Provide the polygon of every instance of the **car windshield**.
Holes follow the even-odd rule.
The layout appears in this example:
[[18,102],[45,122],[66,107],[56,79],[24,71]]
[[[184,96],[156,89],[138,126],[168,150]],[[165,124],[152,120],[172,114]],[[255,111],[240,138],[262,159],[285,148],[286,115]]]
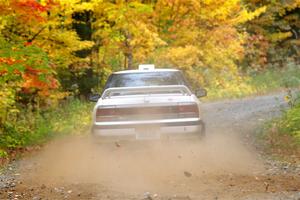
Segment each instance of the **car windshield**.
[[149,86],[153,86],[174,85],[184,85],[188,86],[181,72],[179,71],[162,71],[158,72],[143,72],[131,73],[113,74],[110,76],[106,84],[105,89],[113,87],[134,87]]

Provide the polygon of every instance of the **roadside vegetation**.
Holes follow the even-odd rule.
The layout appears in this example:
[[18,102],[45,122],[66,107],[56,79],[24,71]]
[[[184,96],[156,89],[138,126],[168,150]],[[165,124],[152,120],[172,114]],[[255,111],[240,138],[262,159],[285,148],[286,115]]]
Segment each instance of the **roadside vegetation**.
[[245,97],[251,95],[259,95],[268,93],[273,92],[286,90],[290,88],[300,88],[300,66],[295,63],[288,63],[286,67],[282,68],[270,68],[266,70],[259,72],[255,71],[251,73],[247,73],[243,79],[243,82],[239,82],[233,81],[226,83],[226,87],[216,87],[212,86],[208,87],[208,95],[207,99],[212,100],[228,98],[236,98]]
[[177,68],[182,70],[194,88],[202,86],[208,89],[210,99],[231,98],[263,93],[287,87],[299,87],[300,71],[300,24],[300,3],[296,0],[289,1],[269,0],[254,1],[250,0],[243,1],[239,0],[216,1],[206,0],[151,0],[147,1],[133,0],[128,1],[92,0],[88,1],[74,0],[0,0],[0,156],[5,157],[10,151],[42,143],[56,135],[80,133],[88,126],[92,104],[86,102],[90,93],[100,93],[107,77],[112,71],[136,68],[139,63],[153,63],[158,67]]
[[13,113],[9,115],[7,120],[2,126],[2,131],[0,139],[0,156],[3,160],[1,161],[4,162],[8,159],[9,154],[14,154],[16,157],[16,153],[21,152],[29,147],[42,145],[54,137],[57,137],[69,135],[79,135],[86,134],[89,130],[91,119],[91,113],[93,104],[75,99],[73,100],[65,101],[56,107],[46,110],[34,111],[27,109],[19,110],[18,113]]
[[277,159],[290,161],[296,163],[300,163],[300,92],[293,92],[290,90],[285,98],[288,103],[289,107],[287,110],[284,110],[282,116],[278,118],[274,119],[268,123],[262,132],[261,138],[267,151]]

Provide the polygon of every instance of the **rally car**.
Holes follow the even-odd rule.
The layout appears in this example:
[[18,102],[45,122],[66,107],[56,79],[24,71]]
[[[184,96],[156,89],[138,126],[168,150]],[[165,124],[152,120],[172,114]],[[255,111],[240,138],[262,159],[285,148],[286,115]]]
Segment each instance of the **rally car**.
[[99,99],[92,99],[97,102],[93,110],[92,135],[104,139],[110,139],[115,138],[121,140],[151,140],[167,138],[182,138],[195,137],[200,138],[205,135],[205,125],[201,117],[200,102],[198,98],[206,96],[206,90],[200,88],[194,94],[190,89],[181,71],[174,69],[155,69],[154,65],[140,65],[138,70],[129,70],[114,72],[108,79],[103,92]]

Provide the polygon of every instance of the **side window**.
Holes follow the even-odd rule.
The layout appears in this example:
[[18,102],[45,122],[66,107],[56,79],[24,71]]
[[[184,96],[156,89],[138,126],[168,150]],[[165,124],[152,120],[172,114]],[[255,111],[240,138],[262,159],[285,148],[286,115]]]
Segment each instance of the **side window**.
[[183,72],[179,71],[178,73],[180,77],[179,79],[181,80],[182,84],[183,85],[187,86],[190,90],[192,89],[191,85],[187,80],[184,75]]
[[111,82],[113,81],[111,81],[114,74],[111,74],[108,78],[104,87],[103,91],[106,89],[111,87]]

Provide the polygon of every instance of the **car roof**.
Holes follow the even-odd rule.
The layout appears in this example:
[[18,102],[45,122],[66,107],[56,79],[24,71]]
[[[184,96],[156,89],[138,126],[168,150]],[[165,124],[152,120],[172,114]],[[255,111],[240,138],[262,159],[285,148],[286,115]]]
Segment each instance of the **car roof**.
[[171,72],[180,71],[176,69],[169,69],[161,68],[157,68],[153,70],[126,70],[114,72],[113,74],[123,74],[136,73],[140,73],[155,72]]

